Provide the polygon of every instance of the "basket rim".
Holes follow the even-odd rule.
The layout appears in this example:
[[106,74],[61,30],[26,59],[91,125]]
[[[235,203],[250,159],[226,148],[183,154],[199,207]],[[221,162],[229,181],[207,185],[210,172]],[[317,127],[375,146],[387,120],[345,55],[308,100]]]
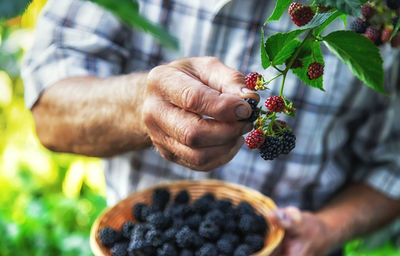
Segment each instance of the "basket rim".
[[[96,239],[96,232],[98,231],[100,223],[103,218],[107,213],[111,211],[118,205],[124,204],[125,202],[130,201],[131,197],[138,193],[147,193],[157,188],[167,187],[177,185],[188,185],[190,184],[203,185],[203,184],[208,186],[213,185],[223,186],[240,190],[244,191],[251,194],[256,197],[262,201],[267,205],[270,210],[276,209],[277,207],[273,200],[267,196],[256,190],[247,186],[230,182],[213,179],[204,179],[200,180],[178,180],[160,183],[150,187],[130,193],[127,197],[110,207],[107,207],[101,212],[92,225],[90,232],[90,247],[92,252],[95,256],[99,256],[104,255],[103,252]],[[251,255],[256,256],[270,255],[274,250],[278,248],[282,241],[285,233],[284,229],[280,226],[273,222],[267,217],[268,224],[273,227],[276,233],[276,238],[273,243],[256,254]]]

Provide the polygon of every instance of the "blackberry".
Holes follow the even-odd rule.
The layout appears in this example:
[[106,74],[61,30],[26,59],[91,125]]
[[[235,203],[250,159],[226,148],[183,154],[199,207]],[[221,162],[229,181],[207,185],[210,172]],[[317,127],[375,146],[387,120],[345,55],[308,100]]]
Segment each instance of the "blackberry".
[[386,5],[391,9],[395,10],[400,8],[400,1],[398,0],[386,0]]
[[210,211],[205,215],[205,220],[213,221],[216,224],[221,227],[222,226],[223,226],[225,218],[224,213],[217,209],[214,209]]
[[251,204],[246,201],[240,201],[236,208],[236,212],[238,216],[241,216],[245,214],[253,214],[255,213],[254,208]]
[[223,228],[225,232],[235,232],[236,228],[237,228],[237,224],[235,220],[233,219],[229,219],[227,220],[226,220],[224,225]]
[[213,240],[217,239],[220,235],[220,230],[219,226],[212,221],[208,220],[204,220],[200,225],[198,231],[199,235],[207,239]]
[[268,228],[267,223],[264,217],[260,214],[256,214],[255,217],[255,230],[254,228],[255,233],[256,233],[260,234],[264,236],[266,233]]
[[381,34],[381,32],[377,29],[372,26],[369,26],[364,34],[364,36],[371,40],[374,44],[377,44],[380,38]]
[[145,247],[147,246],[145,240],[143,233],[142,235],[141,235],[137,233],[133,233],[130,240],[128,247],[128,252],[134,252],[136,251],[137,253]]
[[154,247],[158,247],[162,245],[164,243],[165,239],[164,235],[160,230],[152,229],[147,232],[145,236],[145,240],[146,244]]
[[253,123],[259,116],[259,112],[261,111],[257,108],[258,102],[250,98],[246,98],[245,101],[250,105],[252,109],[252,113],[250,117],[246,120]]
[[245,76],[245,84],[247,88],[253,90],[257,90],[264,89],[262,83],[263,85],[263,76],[260,74],[256,72],[252,72]]
[[127,242],[123,242],[121,243],[117,243],[112,247],[110,251],[111,255],[112,256],[127,256],[128,243]]
[[250,234],[245,237],[244,242],[246,244],[249,246],[252,252],[256,252],[260,250],[264,247],[264,237],[260,236],[262,235],[252,234]]
[[173,243],[175,242],[175,237],[178,231],[178,229],[173,227],[172,227],[168,229],[164,232],[164,237],[165,241]]
[[254,215],[246,214],[244,214],[240,219],[238,225],[238,229],[244,234],[249,233],[253,233],[256,229],[256,221]]
[[251,131],[246,138],[246,140],[245,141],[249,149],[254,149],[258,148],[264,143],[265,139],[265,137],[261,129],[256,129],[252,131]]
[[188,227],[189,226],[185,226],[180,230],[178,231],[175,237],[176,239],[176,245],[177,243],[178,247],[185,248],[189,248],[193,246],[195,242],[196,236],[195,232]]
[[147,222],[153,225],[158,229],[162,229],[163,230],[169,227],[171,223],[171,219],[163,214],[162,212],[157,212],[148,216],[146,220],[147,220]]
[[201,198],[202,198],[212,203],[214,203],[216,200],[215,195],[213,193],[207,192],[209,193],[205,193]]
[[175,218],[177,219],[173,219],[173,222],[172,227],[177,228],[175,229],[179,229],[182,228],[185,224],[186,226],[186,221],[184,219],[180,218]]
[[296,137],[291,131],[287,130],[282,133],[281,141],[282,143],[282,154],[287,154],[292,151],[295,147],[296,143]]
[[103,246],[110,248],[117,242],[121,239],[122,235],[121,233],[110,227],[105,227],[101,229],[98,234],[100,241],[101,242]]
[[180,253],[179,256],[194,256],[194,253],[191,251],[187,249],[183,249]]
[[203,215],[209,211],[213,206],[213,202],[205,198],[202,197],[194,201],[193,206],[196,212],[201,213],[199,214]]
[[198,256],[216,256],[218,255],[217,248],[211,243],[206,243],[197,251],[195,255]]
[[226,239],[221,239],[219,240],[218,240],[216,245],[219,253],[225,255],[231,255],[233,253],[234,247],[233,243],[230,240]]
[[229,199],[224,198],[219,200],[216,203],[215,207],[223,212],[230,212],[232,211],[232,207],[233,205],[231,200]]
[[131,221],[128,221],[124,222],[122,226],[121,231],[123,237],[129,239],[131,236],[132,230],[134,229],[135,225],[136,224]]
[[182,219],[187,217],[195,213],[195,211],[190,205],[184,204],[174,204],[168,206],[165,211],[165,215],[173,219],[182,218]]
[[266,139],[264,143],[260,148],[260,153],[261,157],[265,160],[272,160],[276,158],[281,154],[283,147],[283,146],[280,139],[278,137],[266,136]]
[[265,105],[268,109],[269,111],[274,112],[281,112],[283,111],[285,107],[285,103],[282,97],[277,96],[273,96],[266,99],[268,100],[265,101]]
[[291,3],[288,10],[289,15],[292,15],[294,11],[298,8],[302,6],[303,5],[298,2],[295,1]]
[[297,4],[296,7],[291,10],[291,18],[294,23],[298,26],[303,26],[310,22],[313,18],[314,17],[314,13],[310,6],[304,6],[300,4]]
[[350,29],[355,32],[360,34],[364,33],[369,25],[369,23],[359,18],[356,18],[350,25]]
[[195,214],[190,216],[185,220],[185,224],[188,226],[192,229],[197,230],[200,225],[201,221],[202,223],[202,218],[200,214]]
[[317,79],[323,75],[324,71],[324,65],[322,63],[316,62],[314,62],[309,65],[307,73],[308,77],[310,80],[314,80]]
[[174,203],[177,204],[187,204],[190,200],[190,196],[187,190],[181,190],[181,191],[177,193],[174,199]]
[[384,44],[385,43],[390,41],[391,34],[392,36],[393,30],[391,28],[387,27],[385,27],[381,33],[381,40]]
[[161,210],[161,211],[165,209],[165,207],[168,203],[170,199],[170,193],[168,189],[162,188],[157,188],[159,189],[155,189],[152,195],[152,204],[156,209]]
[[200,248],[206,243],[205,239],[196,233],[195,234],[195,238],[193,246],[195,249],[199,249]]
[[364,16],[366,20],[368,20],[374,16],[376,12],[375,8],[368,3],[366,3],[362,5],[361,8],[362,15]]
[[178,255],[178,253],[177,249],[173,244],[169,243],[166,243],[162,245],[163,246],[157,249],[158,256],[174,256]]
[[238,246],[235,250],[233,255],[236,256],[248,256],[252,253],[250,248],[249,246],[245,244],[242,244]]
[[146,204],[142,203],[138,203],[134,205],[132,209],[132,214],[135,219],[140,222],[145,222],[146,218],[142,215],[143,209],[149,207]]
[[237,234],[233,233],[226,233],[222,235],[221,238],[222,239],[230,241],[232,244],[236,244],[240,241],[240,237]]

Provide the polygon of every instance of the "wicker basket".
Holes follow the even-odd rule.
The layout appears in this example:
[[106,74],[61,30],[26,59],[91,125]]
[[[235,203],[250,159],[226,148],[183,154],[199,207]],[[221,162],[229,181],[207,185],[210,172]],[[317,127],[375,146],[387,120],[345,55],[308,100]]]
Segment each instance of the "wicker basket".
[[[218,199],[225,198],[229,198],[236,205],[243,200],[248,201],[255,209],[259,213],[266,217],[268,212],[276,207],[273,201],[267,197],[256,191],[240,185],[213,180],[203,180],[201,181],[179,181],[160,185],[138,192],[132,194],[125,199],[121,201],[113,207],[106,210],[99,216],[93,225],[91,231],[90,243],[93,253],[97,256],[110,256],[110,250],[102,246],[97,236],[99,229],[105,226],[109,226],[115,229],[120,229],[123,223],[128,220],[133,220],[131,209],[133,205],[139,202],[150,203],[152,192],[155,188],[161,187],[168,188],[173,196],[182,189],[188,190],[193,201],[207,192],[213,193]],[[269,232],[265,239],[265,247],[253,256],[264,256],[271,255],[281,242],[284,232],[282,228],[272,223],[268,222],[269,228]]]

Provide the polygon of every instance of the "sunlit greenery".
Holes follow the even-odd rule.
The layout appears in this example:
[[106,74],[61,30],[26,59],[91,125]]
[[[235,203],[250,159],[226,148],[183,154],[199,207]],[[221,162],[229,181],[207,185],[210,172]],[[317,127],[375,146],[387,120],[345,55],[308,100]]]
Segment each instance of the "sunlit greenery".
[[[52,153],[41,146],[35,134],[33,120],[30,111],[25,108],[23,96],[23,86],[19,73],[20,62],[24,53],[32,41],[32,29],[40,9],[46,0],[35,0],[23,17],[0,21],[0,235],[0,256],[16,255],[20,256],[67,255],[75,256],[86,255],[91,255],[89,244],[89,234],[91,225],[100,212],[106,207],[104,195],[104,182],[100,160],[65,154]],[[350,256],[400,256],[393,244],[389,242],[378,250],[369,252],[364,249],[361,241],[357,240],[347,245],[346,254]]]

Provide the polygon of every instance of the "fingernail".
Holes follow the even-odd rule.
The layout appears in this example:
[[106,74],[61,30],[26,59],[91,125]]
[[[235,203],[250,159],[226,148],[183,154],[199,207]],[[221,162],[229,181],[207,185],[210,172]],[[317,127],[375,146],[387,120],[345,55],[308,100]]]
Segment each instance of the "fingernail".
[[245,119],[249,117],[250,115],[250,113],[248,107],[242,104],[238,106],[237,106],[235,110],[235,113],[238,119]]
[[246,124],[243,129],[242,134],[245,134],[249,132],[253,129],[253,124],[250,122]]

